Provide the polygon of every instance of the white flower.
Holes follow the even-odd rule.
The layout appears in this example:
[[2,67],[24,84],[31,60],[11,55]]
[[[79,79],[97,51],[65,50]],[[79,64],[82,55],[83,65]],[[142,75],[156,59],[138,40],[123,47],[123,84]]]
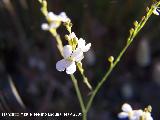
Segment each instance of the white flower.
[[128,104],[126,103],[122,105],[122,111],[124,112],[119,113],[118,116],[120,119],[128,118],[130,120],[141,120],[142,117],[143,119],[144,120],[153,120],[153,119],[150,112],[146,111],[142,111],[141,109],[137,110],[133,110],[131,106]]
[[64,71],[66,68],[66,73],[69,74],[73,74],[76,70],[76,66],[75,62],[79,62],[80,61],[84,58],[83,53],[80,49],[76,49],[75,51],[72,51],[72,46],[68,45],[66,45],[65,47],[64,45],[63,51],[63,55],[64,59],[61,60],[56,63],[56,69],[59,71]]
[[60,26],[61,22],[66,22],[70,20],[67,16],[65,12],[62,12],[58,15],[57,15],[52,12],[48,12],[47,16],[46,16],[49,23],[50,24],[46,23],[43,23],[41,26],[42,30],[49,30],[53,28],[54,29],[56,29]]
[[128,116],[129,120],[140,120],[140,116],[142,116],[143,112],[142,110],[133,110],[131,106],[128,104],[126,103],[122,105],[122,111],[124,112],[119,113],[118,116],[120,119],[127,118]]
[[153,11],[153,14],[158,15],[159,15],[160,9],[159,11],[159,7],[155,7]]
[[[64,59],[61,60],[56,63],[56,69],[59,71],[64,71],[66,68],[66,73],[69,74],[73,74],[76,70],[76,66],[75,62],[80,62],[84,57],[83,53],[88,51],[90,49],[91,45],[91,43],[90,43],[86,45],[84,44],[86,43],[85,40],[81,39],[78,42],[78,47],[74,50],[72,50],[72,46],[70,45],[68,45],[64,46],[63,51],[63,55]],[[73,35],[74,37],[74,34]]]

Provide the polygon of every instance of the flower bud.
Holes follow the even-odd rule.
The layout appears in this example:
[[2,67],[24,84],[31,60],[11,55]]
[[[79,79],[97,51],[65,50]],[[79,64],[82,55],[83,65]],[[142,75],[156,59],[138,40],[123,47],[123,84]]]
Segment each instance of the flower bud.
[[136,20],[134,23],[135,28],[136,27],[138,26],[138,22]]
[[64,36],[67,41],[69,41],[70,40],[68,35],[66,35]]
[[108,59],[109,62],[112,63],[113,63],[114,59],[113,55],[112,57],[111,55]]
[[130,32],[130,36],[134,31],[134,29],[132,27],[129,32]]
[[143,16],[141,20],[143,21],[145,18],[145,16]]

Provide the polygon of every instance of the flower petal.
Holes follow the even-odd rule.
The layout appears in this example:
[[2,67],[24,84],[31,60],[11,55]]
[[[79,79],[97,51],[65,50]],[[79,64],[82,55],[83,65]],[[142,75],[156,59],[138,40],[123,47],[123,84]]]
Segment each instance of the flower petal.
[[130,115],[129,120],[139,120],[140,118],[136,116],[131,116]]
[[81,51],[86,52],[90,49],[91,45],[91,43],[89,43],[84,47],[85,48]]
[[75,62],[71,62],[73,63],[68,67],[66,69],[66,73],[68,74],[72,74],[76,71],[76,67]]
[[122,112],[118,114],[118,118],[123,119],[123,118],[127,118],[128,117],[128,113],[124,112]]
[[128,104],[126,103],[122,105],[122,110],[125,112],[131,112],[132,111],[132,107]]
[[60,21],[59,17],[55,14],[53,12],[49,12],[47,17],[52,21]]
[[133,110],[133,116],[137,116],[138,119],[141,115],[142,117],[143,111],[141,110]]
[[63,71],[69,66],[73,63],[67,60],[63,59],[61,60],[56,63],[56,69],[59,71]]
[[78,48],[80,48],[83,52],[87,52],[90,48],[91,47],[91,43],[89,43],[86,45],[85,46],[86,43],[84,39],[80,38],[78,41]]
[[50,28],[51,29],[55,28],[53,29],[55,29],[59,27],[61,23],[62,22],[56,21],[58,22],[54,21],[52,23],[51,21]]
[[72,53],[71,58],[72,58],[77,62],[81,61],[84,57],[83,55],[83,51],[80,49],[78,48]]
[[84,39],[80,38],[78,41],[78,48],[84,49],[82,48],[84,48],[86,43]]
[[70,57],[72,52],[72,46],[68,45],[65,45],[63,48],[63,57],[66,58]]
[[67,22],[69,19],[66,14],[65,12],[61,12],[59,15],[60,18],[62,22]]

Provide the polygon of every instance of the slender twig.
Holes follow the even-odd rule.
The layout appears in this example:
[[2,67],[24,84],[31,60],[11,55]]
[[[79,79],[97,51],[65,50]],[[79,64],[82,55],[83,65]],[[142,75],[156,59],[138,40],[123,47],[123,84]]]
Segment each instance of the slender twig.
[[80,103],[83,114],[85,111],[85,106],[83,101],[82,96],[79,89],[77,81],[74,75],[72,75],[74,74],[70,75],[72,81],[76,91],[77,95],[78,98]]

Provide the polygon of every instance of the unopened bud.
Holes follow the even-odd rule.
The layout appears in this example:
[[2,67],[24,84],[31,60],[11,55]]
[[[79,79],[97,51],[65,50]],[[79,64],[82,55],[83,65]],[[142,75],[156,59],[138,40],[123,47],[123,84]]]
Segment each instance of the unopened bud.
[[136,20],[134,23],[135,28],[136,27],[138,26],[138,22]]
[[147,111],[150,112],[152,111],[152,108],[150,104],[147,108]]
[[114,59],[113,55],[112,57],[111,55],[108,59],[109,62],[112,63],[113,63]]
[[145,18],[145,16],[143,16],[141,20],[143,21]]
[[67,41],[69,41],[70,40],[68,35],[66,35],[64,36]]
[[132,27],[129,32],[130,32],[131,35],[134,31],[134,29]]
[[137,21],[133,21],[135,22],[133,23],[135,27],[139,24],[138,23]]

